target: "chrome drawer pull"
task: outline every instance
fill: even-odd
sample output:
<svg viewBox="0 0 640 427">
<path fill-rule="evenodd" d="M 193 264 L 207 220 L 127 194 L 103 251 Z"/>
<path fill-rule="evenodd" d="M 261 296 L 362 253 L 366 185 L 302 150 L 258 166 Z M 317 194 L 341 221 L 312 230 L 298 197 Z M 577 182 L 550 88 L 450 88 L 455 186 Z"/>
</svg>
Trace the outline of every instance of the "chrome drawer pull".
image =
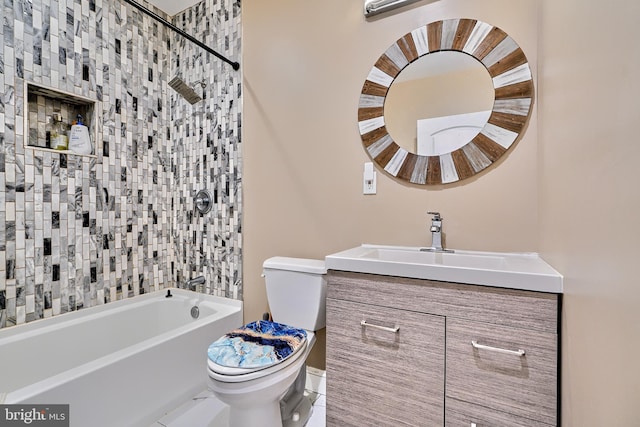
<svg viewBox="0 0 640 427">
<path fill-rule="evenodd" d="M 398 333 L 400 328 L 397 326 L 392 328 L 373 324 L 369 323 L 368 324 L 366 320 L 362 320 L 359 324 L 363 327 L 370 327 L 393 333 Z"/>
<path fill-rule="evenodd" d="M 479 349 L 486 350 L 500 353 L 513 355 L 521 357 L 525 355 L 525 351 L 521 349 L 517 350 L 511 350 L 495 347 L 483 345 L 472 339 L 471 343 L 474 349 Z"/>
</svg>

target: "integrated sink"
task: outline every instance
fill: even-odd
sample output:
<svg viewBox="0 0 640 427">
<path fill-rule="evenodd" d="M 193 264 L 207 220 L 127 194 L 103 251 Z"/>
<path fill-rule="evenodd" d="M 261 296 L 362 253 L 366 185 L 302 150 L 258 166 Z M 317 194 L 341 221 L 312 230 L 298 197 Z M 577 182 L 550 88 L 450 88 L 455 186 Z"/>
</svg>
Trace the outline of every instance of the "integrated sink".
<svg viewBox="0 0 640 427">
<path fill-rule="evenodd" d="M 563 277 L 535 253 L 503 253 L 468 251 L 457 250 L 453 253 L 445 252 L 426 252 L 417 247 L 389 246 L 366 244 L 326 256 L 326 269 L 442 281 L 556 293 L 563 293 Z"/>
<path fill-rule="evenodd" d="M 402 249 L 396 248 L 373 247 L 361 255 L 362 258 L 371 259 L 377 259 L 383 261 L 417 264 L 427 264 L 462 267 L 469 268 L 503 268 L 506 262 L 504 257 L 497 255 L 473 254 L 457 252 L 452 253 L 442 252 L 434 252 L 420 251 L 415 248 Z"/>
</svg>

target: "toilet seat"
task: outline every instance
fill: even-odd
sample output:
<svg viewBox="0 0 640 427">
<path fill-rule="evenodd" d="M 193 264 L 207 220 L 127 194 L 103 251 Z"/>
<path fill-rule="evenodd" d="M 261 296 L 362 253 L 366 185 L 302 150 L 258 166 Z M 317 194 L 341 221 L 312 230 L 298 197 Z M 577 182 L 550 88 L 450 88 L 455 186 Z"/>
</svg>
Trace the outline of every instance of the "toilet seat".
<svg viewBox="0 0 640 427">
<path fill-rule="evenodd" d="M 256 370 L 240 372 L 240 369 L 233 373 L 229 374 L 229 368 L 222 367 L 209 360 L 208 361 L 208 371 L 209 377 L 217 381 L 231 383 L 229 382 L 239 383 L 266 377 L 272 374 L 283 370 L 289 366 L 299 361 L 306 352 L 304 351 L 299 351 L 294 356 L 290 357 L 285 361 L 271 366 L 267 368 Z"/>
<path fill-rule="evenodd" d="M 211 377 L 223 382 L 241 382 L 262 377 L 285 368 L 299 359 L 301 355 L 305 354 L 310 342 L 315 342 L 314 333 L 274 322 L 264 321 L 256 321 L 228 333 L 210 345 L 208 351 L 208 370 Z"/>
</svg>

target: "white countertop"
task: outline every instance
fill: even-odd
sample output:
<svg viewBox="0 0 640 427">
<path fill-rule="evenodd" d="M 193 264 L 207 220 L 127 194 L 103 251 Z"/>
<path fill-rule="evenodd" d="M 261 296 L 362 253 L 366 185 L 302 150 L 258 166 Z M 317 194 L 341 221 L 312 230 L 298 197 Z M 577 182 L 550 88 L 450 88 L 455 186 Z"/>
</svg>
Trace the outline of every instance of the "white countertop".
<svg viewBox="0 0 640 427">
<path fill-rule="evenodd" d="M 416 247 L 391 246 L 364 244 L 357 247 L 326 256 L 325 261 L 327 270 L 336 270 L 460 283 L 553 293 L 563 293 L 563 277 L 536 253 L 506 253 L 457 250 L 453 253 L 435 252 L 425 252 Z"/>
</svg>

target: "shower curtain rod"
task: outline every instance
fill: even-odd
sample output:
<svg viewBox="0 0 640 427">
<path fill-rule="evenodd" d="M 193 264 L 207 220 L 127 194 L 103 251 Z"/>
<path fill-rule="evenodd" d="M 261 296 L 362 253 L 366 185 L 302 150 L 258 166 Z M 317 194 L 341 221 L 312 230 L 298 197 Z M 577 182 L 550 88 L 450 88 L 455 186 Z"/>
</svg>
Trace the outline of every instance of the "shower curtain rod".
<svg viewBox="0 0 640 427">
<path fill-rule="evenodd" d="M 234 62 L 223 56 L 189 34 L 167 21 L 165 19 L 153 12 L 133 0 L 123 0 L 127 3 L 133 6 L 154 19 L 182 36 L 218 58 L 231 65 L 234 70 L 238 70 L 240 66 L 239 62 Z"/>
</svg>

